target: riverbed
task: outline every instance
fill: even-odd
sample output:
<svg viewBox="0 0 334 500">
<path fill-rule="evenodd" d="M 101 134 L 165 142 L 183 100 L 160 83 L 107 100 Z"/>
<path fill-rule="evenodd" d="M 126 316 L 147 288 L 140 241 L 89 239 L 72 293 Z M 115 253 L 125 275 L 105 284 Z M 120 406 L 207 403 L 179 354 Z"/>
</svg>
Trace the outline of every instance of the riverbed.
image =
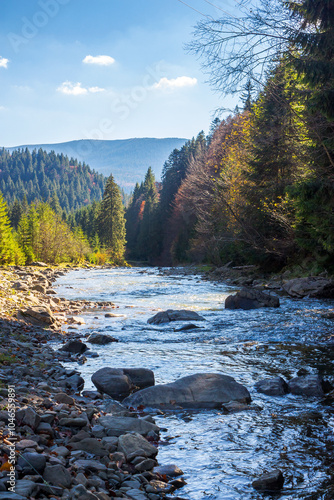
<svg viewBox="0 0 334 500">
<path fill-rule="evenodd" d="M 73 271 L 58 279 L 55 286 L 58 295 L 67 299 L 83 299 L 114 302 L 118 308 L 111 311 L 119 317 L 105 318 L 105 311 L 85 313 L 86 324 L 77 328 L 83 338 L 94 331 L 112 334 L 119 342 L 103 346 L 91 346 L 99 355 L 80 367 L 86 389 L 94 387 L 89 377 L 101 367 L 141 367 L 153 369 L 157 383 L 169 383 L 180 377 L 200 372 L 214 372 L 230 375 L 249 389 L 252 397 L 252 410 L 227 415 L 218 410 L 166 412 L 155 416 L 158 425 L 168 430 L 162 433 L 158 459 L 161 464 L 174 463 L 182 468 L 187 484 L 179 493 L 182 498 L 193 500 L 223 500 L 259 499 L 265 497 L 253 489 L 250 483 L 263 472 L 279 468 L 285 476 L 284 489 L 274 498 L 295 499 L 326 499 L 334 444 L 333 430 L 334 422 L 333 407 L 316 399 L 299 396 L 268 397 L 253 390 L 254 383 L 265 377 L 278 376 L 289 379 L 302 369 L 310 373 L 319 373 L 333 381 L 334 346 L 329 347 L 327 339 L 333 332 L 334 320 L 323 317 L 323 313 L 334 306 L 333 301 L 308 299 L 298 300 L 282 297 L 280 308 L 245 311 L 224 309 L 224 299 L 238 289 L 225 284 L 202 280 L 200 276 L 161 271 L 156 268 L 117 268 Z M 147 324 L 147 319 L 159 311 L 167 309 L 186 309 L 198 312 L 207 321 L 195 323 L 201 328 L 187 331 L 176 331 L 185 323 L 174 323 L 156 326 Z"/>
</svg>

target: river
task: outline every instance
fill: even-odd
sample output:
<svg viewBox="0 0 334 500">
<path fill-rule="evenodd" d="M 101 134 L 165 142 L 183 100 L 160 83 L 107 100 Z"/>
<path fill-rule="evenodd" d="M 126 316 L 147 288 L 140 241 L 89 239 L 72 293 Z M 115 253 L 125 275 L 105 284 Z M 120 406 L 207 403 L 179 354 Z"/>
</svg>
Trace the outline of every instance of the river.
<svg viewBox="0 0 334 500">
<path fill-rule="evenodd" d="M 319 373 L 333 380 L 334 347 L 329 348 L 325 340 L 333 331 L 334 320 L 324 318 L 322 313 L 333 306 L 333 302 L 310 299 L 297 300 L 281 297 L 281 308 L 244 311 L 224 310 L 224 299 L 236 289 L 221 283 L 203 280 L 198 276 L 162 273 L 158 268 L 121 268 L 72 271 L 57 280 L 55 288 L 59 296 L 69 299 L 86 299 L 94 301 L 113 301 L 118 307 L 114 312 L 123 316 L 116 318 L 106 318 L 103 311 L 85 313 L 86 324 L 77 328 L 84 336 L 93 331 L 111 334 L 120 342 L 102 346 L 91 346 L 100 356 L 89 360 L 80 369 L 86 382 L 85 389 L 94 388 L 89 377 L 101 367 L 141 367 L 153 369 L 157 383 L 169 383 L 180 377 L 200 372 L 216 372 L 232 376 L 249 389 L 255 409 L 227 415 L 217 410 L 166 412 L 155 417 L 158 425 L 169 430 L 163 433 L 158 458 L 160 464 L 174 463 L 183 469 L 187 485 L 177 493 L 183 498 L 191 500 L 223 500 L 262 499 L 265 495 L 255 492 L 250 483 L 263 472 L 280 468 L 285 476 L 284 489 L 274 498 L 285 499 L 327 499 L 328 484 L 334 444 L 334 420 L 333 407 L 313 398 L 289 395 L 281 397 L 270 397 L 256 392 L 253 388 L 255 382 L 263 378 L 280 375 L 286 379 L 295 376 L 298 370 L 304 369 L 311 373 Z M 182 325 L 174 323 L 156 326 L 148 325 L 146 320 L 158 311 L 167 309 L 188 309 L 200 313 L 207 321 L 197 323 L 202 328 L 191 331 L 174 331 Z"/>
</svg>

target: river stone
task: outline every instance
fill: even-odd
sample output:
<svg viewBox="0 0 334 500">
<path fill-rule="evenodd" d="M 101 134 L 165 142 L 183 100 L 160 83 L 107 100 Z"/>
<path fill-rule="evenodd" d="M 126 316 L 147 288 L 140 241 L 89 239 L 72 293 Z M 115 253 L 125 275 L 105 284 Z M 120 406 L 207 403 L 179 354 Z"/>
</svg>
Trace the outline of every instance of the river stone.
<svg viewBox="0 0 334 500">
<path fill-rule="evenodd" d="M 51 325 L 55 323 L 57 319 L 53 315 L 50 308 L 46 306 L 34 306 L 20 311 L 25 318 L 31 322 L 39 324 L 44 324 Z"/>
<path fill-rule="evenodd" d="M 59 465 L 46 466 L 43 477 L 46 482 L 56 486 L 67 488 L 71 487 L 72 479 L 70 472 L 63 466 L 59 464 Z"/>
<path fill-rule="evenodd" d="M 153 472 L 153 473 L 163 475 L 161 476 L 165 475 L 169 477 L 176 477 L 180 476 L 184 474 L 182 470 L 177 466 L 173 464 L 168 464 L 166 465 L 154 467 Z"/>
<path fill-rule="evenodd" d="M 118 399 L 122 399 L 135 390 L 145 388 L 154 385 L 154 373 L 150 370 L 142 368 L 126 369 L 105 367 L 94 373 L 91 379 L 92 381 L 99 391 L 107 394 L 113 398 Z"/>
<path fill-rule="evenodd" d="M 158 454 L 158 449 L 147 441 L 144 437 L 137 433 L 133 433 L 131 434 L 124 434 L 119 437 L 118 442 L 118 451 L 124 454 L 127 459 L 133 454 L 140 449 L 140 453 L 144 452 L 147 457 L 154 457 Z"/>
<path fill-rule="evenodd" d="M 312 396 L 318 396 L 323 397 L 325 392 L 324 387 L 325 384 L 321 376 L 316 375 L 307 375 L 305 376 L 295 377 L 288 382 L 289 391 L 293 394 L 297 395 Z"/>
<path fill-rule="evenodd" d="M 24 475 L 33 474 L 31 475 L 38 474 L 42 474 L 46 466 L 46 457 L 42 454 L 30 452 L 27 452 L 20 455 L 18 461 L 18 466 L 21 468 Z"/>
<path fill-rule="evenodd" d="M 70 405 L 74 405 L 75 404 L 75 400 L 70 396 L 65 393 L 59 393 L 55 395 L 55 399 L 58 403 L 62 403 Z"/>
<path fill-rule="evenodd" d="M 149 407 L 154 407 L 175 408 L 177 405 L 185 408 L 218 408 L 224 403 L 231 401 L 239 401 L 243 403 L 249 403 L 251 400 L 248 390 L 242 385 L 236 382 L 233 377 L 215 373 L 198 373 L 198 374 L 187 376 L 165 385 L 158 385 L 144 389 L 126 398 L 123 402 L 126 406 L 136 408 L 140 406 Z"/>
<path fill-rule="evenodd" d="M 277 308 L 280 304 L 278 297 L 263 292 L 259 290 L 245 288 L 233 295 L 228 296 L 225 301 L 225 309 L 242 309 L 247 310 L 260 308 L 267 307 L 273 307 Z"/>
<path fill-rule="evenodd" d="M 102 471 L 106 471 L 107 469 L 106 465 L 97 460 L 81 459 L 77 460 L 73 463 L 73 464 L 76 469 L 82 469 L 86 471 L 98 472 Z"/>
<path fill-rule="evenodd" d="M 257 382 L 254 387 L 258 392 L 263 393 L 270 396 L 280 396 L 285 395 L 288 391 L 288 386 L 284 379 L 280 377 L 274 377 L 272 378 L 264 379 Z"/>
<path fill-rule="evenodd" d="M 115 417 L 111 415 L 105 415 L 98 420 L 98 423 L 103 426 L 107 430 L 109 435 L 115 436 L 119 436 L 126 433 L 131 432 L 135 432 L 142 435 L 146 435 L 152 431 L 159 434 L 160 430 L 158 426 L 139 418 L 127 417 Z"/>
<path fill-rule="evenodd" d="M 108 456 L 109 452 L 108 451 L 104 446 L 103 443 L 93 438 L 88 438 L 84 439 L 79 441 L 80 442 L 73 443 L 71 444 L 72 450 L 81 450 L 96 456 L 105 457 L 103 456 Z"/>
<path fill-rule="evenodd" d="M 0 492 L 0 500 L 26 500 L 27 497 L 23 496 L 19 494 L 8 491 L 4 492 Z"/>
<path fill-rule="evenodd" d="M 205 321 L 205 318 L 201 316 L 197 313 L 193 311 L 183 310 L 169 310 L 163 311 L 158 313 L 154 316 L 148 319 L 147 323 L 157 325 L 174 321 Z"/>
<path fill-rule="evenodd" d="M 291 296 L 297 298 L 302 298 L 306 296 L 316 298 L 334 298 L 334 281 L 325 278 L 319 277 L 308 277 L 304 278 L 296 278 L 285 282 L 283 286 L 283 290 Z"/>
<path fill-rule="evenodd" d="M 109 335 L 107 335 L 99 333 L 93 333 L 88 337 L 87 342 L 94 344 L 101 345 L 105 345 L 114 342 L 118 342 L 118 339 L 115 338 Z"/>
<path fill-rule="evenodd" d="M 17 481 L 16 480 L 15 489 L 16 494 L 21 495 L 26 498 L 31 497 L 35 498 L 39 490 L 39 485 L 34 482 L 35 481 L 26 480 L 22 479 Z"/>
<path fill-rule="evenodd" d="M 89 491 L 81 484 L 78 485 L 71 489 L 70 500 L 98 500 L 102 497 L 96 495 Z"/>
<path fill-rule="evenodd" d="M 252 486 L 259 491 L 278 491 L 282 489 L 284 484 L 284 478 L 282 472 L 279 470 L 275 470 L 270 472 L 269 472 L 262 475 L 257 479 L 252 482 Z"/>
<path fill-rule="evenodd" d="M 82 354 L 88 349 L 87 345 L 79 340 L 71 340 L 67 342 L 58 350 L 68 352 L 75 354 Z"/>
</svg>

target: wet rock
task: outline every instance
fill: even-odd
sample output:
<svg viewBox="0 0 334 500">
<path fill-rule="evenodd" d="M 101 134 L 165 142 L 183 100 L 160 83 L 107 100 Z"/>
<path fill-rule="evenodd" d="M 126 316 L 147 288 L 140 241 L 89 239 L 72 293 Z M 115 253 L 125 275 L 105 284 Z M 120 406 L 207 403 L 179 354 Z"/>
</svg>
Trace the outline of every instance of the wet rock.
<svg viewBox="0 0 334 500">
<path fill-rule="evenodd" d="M 170 493 L 174 491 L 175 490 L 174 486 L 169 483 L 166 483 L 162 481 L 156 480 L 152 480 L 145 488 L 147 493 Z"/>
<path fill-rule="evenodd" d="M 222 410 L 223 410 L 227 413 L 234 413 L 251 409 L 252 408 L 250 405 L 236 401 L 232 401 L 228 403 L 222 405 Z"/>
<path fill-rule="evenodd" d="M 88 337 L 87 342 L 94 344 L 101 345 L 105 345 L 114 342 L 118 342 L 118 339 L 115 338 L 109 335 L 97 333 L 93 333 Z"/>
<path fill-rule="evenodd" d="M 298 395 L 321 397 L 329 390 L 329 387 L 323 379 L 323 378 L 317 375 L 307 375 L 294 378 L 288 382 L 289 391 L 293 394 Z"/>
<path fill-rule="evenodd" d="M 182 470 L 177 466 L 173 464 L 168 464 L 166 465 L 154 467 L 153 472 L 153 473 L 163 475 L 161 476 L 165 475 L 169 477 L 176 477 L 180 476 L 184 474 Z"/>
<path fill-rule="evenodd" d="M 65 387 L 67 387 L 72 389 L 75 391 L 80 391 L 83 389 L 85 381 L 84 380 L 79 374 L 74 374 L 66 379 L 65 382 Z"/>
<path fill-rule="evenodd" d="M 280 306 L 279 298 L 275 296 L 263 292 L 259 290 L 245 288 L 233 295 L 228 296 L 225 301 L 225 309 L 242 309 L 247 310 L 268 307 L 272 307 L 276 308 Z"/>
<path fill-rule="evenodd" d="M 92 377 L 92 381 L 99 391 L 103 392 L 116 399 L 122 399 L 128 395 L 134 390 L 147 387 L 154 384 L 154 374 L 151 370 L 139 368 L 137 369 L 121 369 L 105 367 L 94 373 Z"/>
<path fill-rule="evenodd" d="M 262 475 L 257 479 L 252 482 L 252 486 L 259 491 L 267 491 L 269 492 L 274 491 L 278 491 L 282 489 L 284 484 L 284 478 L 282 472 L 279 470 L 276 470 L 269 472 Z"/>
<path fill-rule="evenodd" d="M 105 316 L 105 318 L 113 318 L 124 317 L 124 315 L 120 314 L 110 313 L 106 313 Z"/>
<path fill-rule="evenodd" d="M 42 474 L 45 468 L 46 464 L 46 457 L 42 454 L 30 452 L 25 453 L 21 454 L 18 460 L 18 466 L 21 468 L 24 475 L 33 474 Z"/>
<path fill-rule="evenodd" d="M 20 409 L 16 413 L 16 417 L 18 421 L 24 425 L 28 425 L 29 426 L 34 430 L 39 426 L 41 420 L 40 417 L 33 408 L 29 407 L 28 407 Z"/>
<path fill-rule="evenodd" d="M 158 324 L 168 323 L 172 321 L 205 321 L 205 319 L 197 313 L 193 311 L 183 310 L 166 310 L 168 311 L 159 312 L 154 316 L 148 319 L 148 324 L 160 325 Z"/>
<path fill-rule="evenodd" d="M 53 315 L 50 308 L 46 306 L 35 306 L 29 308 L 25 310 L 20 311 L 23 316 L 29 321 L 35 323 L 43 325 L 52 325 L 56 322 L 56 318 Z"/>
<path fill-rule="evenodd" d="M 182 328 L 175 329 L 176 332 L 192 330 L 196 329 L 200 329 L 201 327 L 197 325 L 190 323 L 180 327 Z"/>
<path fill-rule="evenodd" d="M 124 454 L 126 458 L 139 451 L 140 449 L 140 455 L 144 452 L 144 456 L 151 457 L 155 457 L 158 452 L 157 448 L 148 442 L 144 437 L 136 433 L 131 434 L 124 434 L 119 437 L 118 442 L 118 451 Z"/>
<path fill-rule="evenodd" d="M 160 430 L 158 426 L 139 418 L 125 417 L 115 417 L 111 415 L 107 415 L 99 418 L 98 423 L 104 427 L 107 431 L 109 435 L 118 436 L 130 432 L 135 432 L 142 435 L 146 435 L 152 431 L 159 435 Z"/>
<path fill-rule="evenodd" d="M 67 342 L 58 350 L 68 352 L 75 354 L 83 354 L 88 348 L 86 344 L 78 340 L 71 340 Z"/>
<path fill-rule="evenodd" d="M 43 476 L 44 480 L 52 485 L 67 488 L 71 487 L 72 479 L 70 472 L 63 466 L 59 465 L 46 466 Z"/>
<path fill-rule="evenodd" d="M 235 381 L 232 377 L 220 374 L 210 373 L 201 373 L 184 377 L 172 383 L 163 385 L 158 385 L 144 389 L 126 398 L 122 403 L 129 407 L 137 407 L 141 406 L 148 407 L 163 407 L 172 409 L 178 406 L 186 408 L 218 408 L 224 403 L 228 403 L 229 401 L 250 402 L 251 399 L 248 390 L 243 386 Z"/>
<path fill-rule="evenodd" d="M 334 298 L 334 281 L 330 280 L 326 278 L 318 277 L 308 277 L 306 278 L 296 278 L 285 282 L 283 286 L 283 290 L 291 296 L 297 298 L 302 298 L 306 296 L 316 298 Z"/>
<path fill-rule="evenodd" d="M 288 391 L 288 386 L 284 379 L 280 377 L 272 377 L 274 378 L 264 379 L 257 382 L 254 387 L 258 392 L 263 393 L 270 396 L 280 396 L 285 395 Z"/>
<path fill-rule="evenodd" d="M 69 324 L 85 325 L 85 320 L 81 317 L 77 316 L 68 317 L 68 319 L 67 320 Z"/>
</svg>

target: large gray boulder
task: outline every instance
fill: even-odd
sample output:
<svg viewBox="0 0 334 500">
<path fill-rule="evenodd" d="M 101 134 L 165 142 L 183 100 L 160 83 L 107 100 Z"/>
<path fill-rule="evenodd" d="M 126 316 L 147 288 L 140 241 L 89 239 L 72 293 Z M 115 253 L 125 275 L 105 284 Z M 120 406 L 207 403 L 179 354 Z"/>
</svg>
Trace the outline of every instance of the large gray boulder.
<svg viewBox="0 0 334 500">
<path fill-rule="evenodd" d="M 297 278 L 290 280 L 286 281 L 283 286 L 283 290 L 292 297 L 299 298 L 307 297 L 305 296 L 316 298 L 334 298 L 334 281 L 321 277 L 306 277 L 304 278 Z"/>
<path fill-rule="evenodd" d="M 147 441 L 144 437 L 137 433 L 130 434 L 125 434 L 119 437 L 118 444 L 118 451 L 123 452 L 126 458 L 139 451 L 141 456 L 151 457 L 155 457 L 158 453 L 158 449 Z"/>
<path fill-rule="evenodd" d="M 277 308 L 280 304 L 278 297 L 263 292 L 259 290 L 245 288 L 233 295 L 228 296 L 225 301 L 225 309 L 242 309 L 246 310 L 255 309 L 266 307 L 273 307 Z"/>
<path fill-rule="evenodd" d="M 285 395 L 288 391 L 288 386 L 282 377 L 274 377 L 272 378 L 264 379 L 259 381 L 255 384 L 255 388 L 258 392 L 263 393 L 270 396 L 280 396 Z"/>
<path fill-rule="evenodd" d="M 284 479 L 283 475 L 281 471 L 277 469 L 262 475 L 257 479 L 252 482 L 252 485 L 256 490 L 261 491 L 273 492 L 278 491 L 282 489 L 284 484 Z"/>
<path fill-rule="evenodd" d="M 142 368 L 135 368 L 129 369 L 104 367 L 100 369 L 92 375 L 92 381 L 99 391 L 107 394 L 113 398 L 118 399 L 122 399 L 132 393 L 133 391 L 141 389 L 154 385 L 154 373 L 150 370 Z"/>
<path fill-rule="evenodd" d="M 117 437 L 130 432 L 135 432 L 141 435 L 147 435 L 151 432 L 154 432 L 155 434 L 159 434 L 160 428 L 154 424 L 145 420 L 139 418 L 125 417 L 123 416 L 119 417 L 115 417 L 111 415 L 106 415 L 99 418 L 98 423 L 103 426 L 106 430 L 109 436 L 111 435 Z"/>
<path fill-rule="evenodd" d="M 88 349 L 87 345 L 79 340 L 69 340 L 58 350 L 61 351 L 68 352 L 74 354 L 82 354 Z"/>
<path fill-rule="evenodd" d="M 21 310 L 20 312 L 24 317 L 28 321 L 34 324 L 41 325 L 52 325 L 56 323 L 56 319 L 53 315 L 50 308 L 46 306 L 35 306 L 27 308 L 26 310 Z"/>
<path fill-rule="evenodd" d="M 238 401 L 248 403 L 251 399 L 248 390 L 242 385 L 236 382 L 233 377 L 215 373 L 200 373 L 193 375 L 184 377 L 172 383 L 147 388 L 136 393 L 126 398 L 123 402 L 125 406 L 138 408 L 141 405 L 145 407 L 161 407 L 173 409 L 178 406 L 185 408 L 218 408 L 224 403 L 231 401 Z"/>
<path fill-rule="evenodd" d="M 147 323 L 157 325 L 174 321 L 205 321 L 205 319 L 197 313 L 193 311 L 183 310 L 169 310 L 163 311 L 158 313 L 154 316 L 148 319 Z"/>
<path fill-rule="evenodd" d="M 288 382 L 288 386 L 289 390 L 292 394 L 298 395 L 309 396 L 320 397 L 324 396 L 325 392 L 329 391 L 331 387 L 329 383 L 324 381 L 323 378 L 317 375 L 308 375 L 296 377 L 292 379 Z"/>
</svg>

